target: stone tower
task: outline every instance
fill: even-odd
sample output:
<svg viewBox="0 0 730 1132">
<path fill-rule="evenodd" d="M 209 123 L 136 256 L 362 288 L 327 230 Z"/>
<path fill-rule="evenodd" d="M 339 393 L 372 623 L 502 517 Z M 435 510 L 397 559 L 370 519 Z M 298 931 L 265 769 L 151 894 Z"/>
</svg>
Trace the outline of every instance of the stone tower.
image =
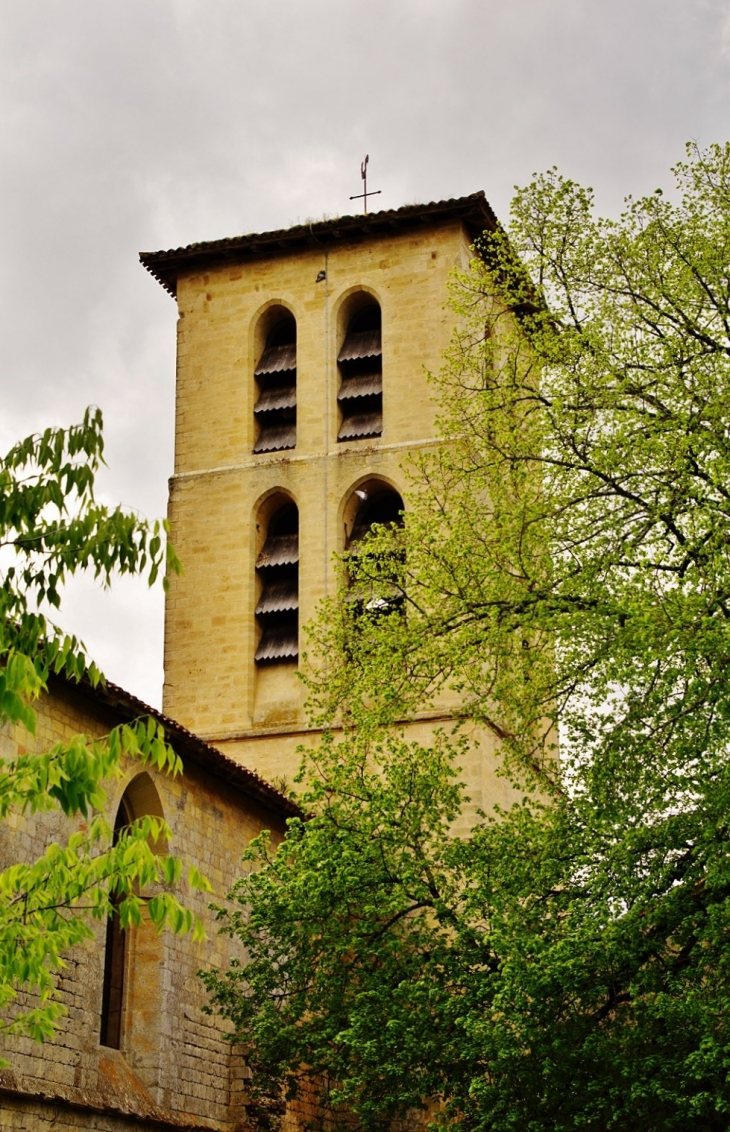
<svg viewBox="0 0 730 1132">
<path fill-rule="evenodd" d="M 375 522 L 399 511 L 404 480 L 401 467 L 410 454 L 435 444 L 434 409 L 425 371 L 438 370 L 454 324 L 446 305 L 448 276 L 454 266 L 467 267 L 473 238 L 496 221 L 482 192 L 460 199 L 302 225 L 285 230 L 231 238 L 141 256 L 142 263 L 178 302 L 178 336 L 175 466 L 170 485 L 169 519 L 185 573 L 171 582 L 166 611 L 164 711 L 209 742 L 270 780 L 291 780 L 299 761 L 295 749 L 308 735 L 296 665 L 303 626 L 335 584 L 334 555 Z M 464 771 L 474 805 L 483 805 L 503 792 L 493 777 L 491 746 L 486 739 Z M 425 736 L 434 723 L 432 712 L 413 727 Z"/>
</svg>

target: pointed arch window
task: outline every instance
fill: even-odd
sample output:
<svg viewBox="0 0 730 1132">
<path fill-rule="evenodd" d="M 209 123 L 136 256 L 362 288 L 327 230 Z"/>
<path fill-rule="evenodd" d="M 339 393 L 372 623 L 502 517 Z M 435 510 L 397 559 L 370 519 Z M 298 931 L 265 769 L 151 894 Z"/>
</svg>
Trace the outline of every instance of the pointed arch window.
<svg viewBox="0 0 730 1132">
<path fill-rule="evenodd" d="M 291 449 L 296 446 L 296 324 L 292 315 L 287 313 L 277 320 L 267 334 L 265 347 L 254 372 L 258 393 L 254 409 L 257 431 L 254 453 Z"/>
<path fill-rule="evenodd" d="M 120 895 L 114 899 L 112 912 L 107 921 L 101 1011 L 100 1044 L 117 1050 L 124 1045 L 126 1055 L 133 1055 L 137 1039 L 142 1037 L 148 1053 L 160 1033 L 160 981 L 162 940 L 153 924 L 144 918 L 132 929 L 121 930 L 119 907 L 124 897 Z M 125 829 L 138 819 L 148 815 L 164 819 L 162 804 L 153 780 L 147 771 L 142 771 L 129 782 L 119 805 L 114 825 L 114 844 L 118 843 Z M 149 844 L 154 853 L 167 853 L 167 842 L 161 838 Z M 135 983 L 137 971 L 145 971 L 143 987 Z"/>
<path fill-rule="evenodd" d="M 296 661 L 298 657 L 298 632 L 299 528 L 298 507 L 292 502 L 288 502 L 275 511 L 268 523 L 265 542 L 256 562 L 256 570 L 261 583 L 261 591 L 255 612 L 260 631 L 260 637 L 255 656 L 256 663 L 282 663 Z"/>
<path fill-rule="evenodd" d="M 337 436 L 339 441 L 381 436 L 383 427 L 382 404 L 382 373 L 381 310 L 377 302 L 371 301 L 359 309 L 349 321 L 344 341 L 337 357 L 341 379 L 337 398 L 342 418 Z"/>
<path fill-rule="evenodd" d="M 118 908 L 123 897 L 117 896 L 114 900 L 113 909 L 107 920 L 105 958 L 103 983 L 100 1043 L 108 1048 L 120 1049 L 125 993 L 126 946 L 126 933 L 122 930 Z M 120 832 L 131 823 L 133 819 L 126 798 L 122 797 L 115 821 L 113 843 L 117 844 Z"/>
</svg>

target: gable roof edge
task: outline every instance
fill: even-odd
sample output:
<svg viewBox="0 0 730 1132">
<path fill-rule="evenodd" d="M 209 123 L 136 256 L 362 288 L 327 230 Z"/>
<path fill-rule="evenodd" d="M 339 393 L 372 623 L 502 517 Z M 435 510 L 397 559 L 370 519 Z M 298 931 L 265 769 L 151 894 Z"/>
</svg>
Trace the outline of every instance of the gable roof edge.
<svg viewBox="0 0 730 1132">
<path fill-rule="evenodd" d="M 457 220 L 463 224 L 472 240 L 486 229 L 495 231 L 498 221 L 482 190 L 469 196 L 424 204 L 407 205 L 400 208 L 361 215 L 350 215 L 297 225 L 290 228 L 207 241 L 167 250 L 139 253 L 140 262 L 170 295 L 176 296 L 178 278 L 182 274 L 196 271 L 225 262 L 237 263 L 276 256 L 320 246 L 359 242 L 376 237 Z"/>
<path fill-rule="evenodd" d="M 87 699 L 114 712 L 122 722 L 129 722 L 142 716 L 149 716 L 162 725 L 168 742 L 172 745 L 183 761 L 187 760 L 238 789 L 246 796 L 283 817 L 301 817 L 304 813 L 292 800 L 257 774 L 199 737 L 179 723 L 110 681 L 93 687 L 87 679 L 77 681 L 56 675 L 49 682 L 49 689 L 54 682 Z"/>
</svg>

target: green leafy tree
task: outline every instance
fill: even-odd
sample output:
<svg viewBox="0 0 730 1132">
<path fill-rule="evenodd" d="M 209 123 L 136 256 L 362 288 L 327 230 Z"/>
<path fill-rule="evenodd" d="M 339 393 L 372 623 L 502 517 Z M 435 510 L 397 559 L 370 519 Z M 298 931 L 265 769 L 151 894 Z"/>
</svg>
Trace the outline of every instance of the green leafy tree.
<svg viewBox="0 0 730 1132">
<path fill-rule="evenodd" d="M 509 233 L 484 234 L 469 272 L 455 277 L 453 300 L 460 324 L 437 382 L 444 447 L 415 463 L 403 529 L 375 531 L 367 550 L 346 563 L 350 583 L 374 598 L 330 604 L 314 630 L 316 650 L 327 662 L 309 676 L 314 716 L 329 730 L 320 749 L 308 756 L 302 805 L 313 817 L 294 825 L 276 853 L 260 840 L 246 855 L 252 869 L 233 892 L 241 907 L 222 924 L 241 938 L 250 962 L 206 977 L 216 1004 L 234 1022 L 234 1037 L 249 1043 L 255 1086 L 264 1091 L 267 1079 L 318 1094 L 322 1118 L 373 1130 L 430 1103 L 433 1117 L 470 1130 L 726 1130 L 730 1116 L 730 146 L 714 146 L 675 167 L 676 193 L 630 200 L 618 221 L 596 218 L 591 193 L 552 171 L 516 193 Z M 412 746 L 397 726 L 447 691 L 458 695 L 463 717 L 490 729 L 499 739 L 503 769 L 521 798 L 509 811 L 483 814 L 467 839 L 449 835 L 463 798 L 455 776 L 459 736 L 440 736 L 429 751 Z"/>
<path fill-rule="evenodd" d="M 38 860 L 11 864 L 0 875 L 0 1029 L 41 1039 L 51 1035 L 64 1008 L 55 979 L 70 948 L 93 934 L 93 921 L 106 919 L 114 905 L 125 927 L 140 922 L 144 909 L 157 926 L 202 933 L 201 925 L 168 889 L 179 881 L 183 867 L 177 858 L 155 851 L 171 834 L 163 820 L 149 816 L 120 831 L 113 845 L 104 782 L 120 774 L 125 757 L 175 775 L 182 769 L 178 758 L 154 720 L 141 719 L 136 723 L 117 727 L 101 740 L 79 735 L 41 754 L 26 753 L 0 760 L 0 821 L 14 814 L 35 815 L 58 809 L 79 827 L 61 844 L 52 843 Z M 6 731 L 23 727 L 32 737 L 37 723 L 33 705 L 53 674 L 97 684 L 103 678 L 76 638 L 65 634 L 43 610 L 59 608 L 65 578 L 86 569 L 107 586 L 115 573 L 146 574 L 151 585 L 166 562 L 169 569 L 179 568 L 161 523 L 150 524 L 122 508 L 109 509 L 94 500 L 94 478 L 103 457 L 102 417 L 98 409 L 87 410 L 83 422 L 68 429 L 48 429 L 17 444 L 0 462 L 0 525 L 3 557 L 0 578 L 0 722 Z M 192 868 L 187 881 L 205 889 L 208 883 Z M 22 1009 L 17 1000 L 25 992 Z"/>
</svg>

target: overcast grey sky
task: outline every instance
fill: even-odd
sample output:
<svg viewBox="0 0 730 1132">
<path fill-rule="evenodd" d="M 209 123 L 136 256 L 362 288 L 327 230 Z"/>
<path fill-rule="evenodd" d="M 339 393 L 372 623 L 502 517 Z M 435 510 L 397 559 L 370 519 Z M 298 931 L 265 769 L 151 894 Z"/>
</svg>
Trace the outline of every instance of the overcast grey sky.
<svg viewBox="0 0 730 1132">
<path fill-rule="evenodd" d="M 351 211 L 347 196 L 359 191 L 359 162 L 370 152 L 370 187 L 383 189 L 377 205 L 387 208 L 484 190 L 498 215 L 506 219 L 513 185 L 552 165 L 594 188 L 602 212 L 617 212 L 623 199 L 669 183 L 669 166 L 683 155 L 684 141 L 725 141 L 730 133 L 730 0 L 287 0 L 1 0 L 0 42 L 2 180 L 0 184 L 0 307 L 4 412 L 0 424 L 2 447 L 35 428 L 78 420 L 88 402 L 99 404 L 105 413 L 109 470 L 103 475 L 102 494 L 154 516 L 164 514 L 172 458 L 175 304 L 137 263 L 137 252 L 294 224 L 304 219 Z M 73 587 L 64 608 L 63 621 L 81 634 L 109 677 L 158 705 L 162 678 L 162 595 L 129 581 L 107 596 L 90 585 Z"/>
</svg>

